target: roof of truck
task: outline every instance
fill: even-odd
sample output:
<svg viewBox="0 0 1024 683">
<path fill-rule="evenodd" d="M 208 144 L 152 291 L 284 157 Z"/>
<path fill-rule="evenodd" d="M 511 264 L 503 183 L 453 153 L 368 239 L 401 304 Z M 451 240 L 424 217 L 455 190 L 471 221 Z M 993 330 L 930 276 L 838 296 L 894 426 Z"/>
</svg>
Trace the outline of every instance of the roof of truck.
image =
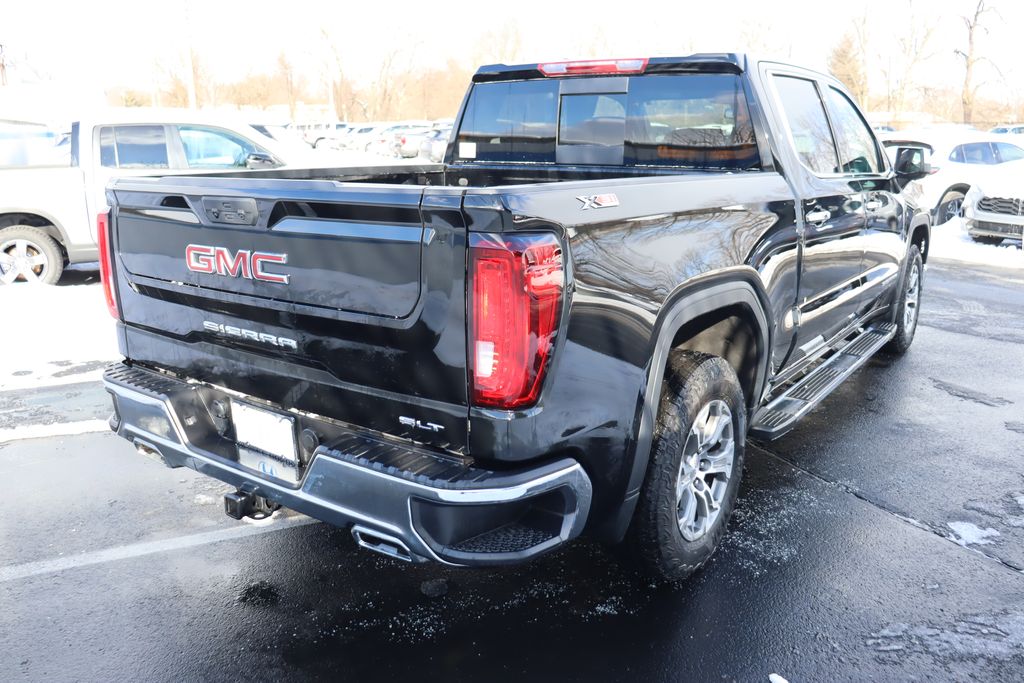
<svg viewBox="0 0 1024 683">
<path fill-rule="evenodd" d="M 473 77 L 473 82 L 531 79 L 554 75 L 573 75 L 564 73 L 555 74 L 547 72 L 549 67 L 565 65 L 607 65 L 643 62 L 643 68 L 619 71 L 611 70 L 599 72 L 581 72 L 575 75 L 607 75 L 635 73 L 700 72 L 716 72 L 741 73 L 745 70 L 748 59 L 746 54 L 739 53 L 698 53 L 687 56 L 571 61 L 564 62 L 552 62 L 512 65 L 496 64 L 481 66 Z"/>
</svg>

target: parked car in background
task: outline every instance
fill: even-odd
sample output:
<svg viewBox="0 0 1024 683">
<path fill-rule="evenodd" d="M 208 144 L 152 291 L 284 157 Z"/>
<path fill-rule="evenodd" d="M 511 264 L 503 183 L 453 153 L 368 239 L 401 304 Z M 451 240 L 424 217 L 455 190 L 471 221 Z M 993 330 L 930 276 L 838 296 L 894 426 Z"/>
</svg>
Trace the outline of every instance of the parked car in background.
<svg viewBox="0 0 1024 683">
<path fill-rule="evenodd" d="M 422 127 L 420 128 L 412 128 L 396 133 L 394 146 L 395 156 L 406 158 L 412 158 L 418 156 L 420 145 L 427 135 L 431 134 L 436 129 L 429 127 Z"/>
<path fill-rule="evenodd" d="M 340 138 L 350 128 L 347 124 L 340 122 L 325 122 L 321 123 L 306 123 L 296 124 L 294 128 L 311 147 L 318 148 L 330 146 Z"/>
<path fill-rule="evenodd" d="M 904 132 L 884 136 L 887 147 L 902 141 L 914 140 L 927 143 L 932 149 L 929 161 L 931 168 L 930 174 L 915 184 L 918 193 L 917 202 L 932 213 L 935 224 L 940 224 L 961 215 L 963 199 L 972 185 L 994 174 L 1000 173 L 1003 164 L 1024 159 L 1024 139 L 1020 143 L 1013 137 L 979 133 L 973 134 L 958 133 L 950 136 L 933 136 L 927 132 Z"/>
<path fill-rule="evenodd" d="M 964 200 L 964 221 L 968 234 L 977 242 L 992 244 L 998 244 L 1008 239 L 1020 242 L 1024 239 L 1024 160 L 1001 164 L 998 174 L 992 174 L 971 187 Z"/>
<path fill-rule="evenodd" d="M 200 112 L 179 110 L 128 109 L 115 110 L 73 123 L 68 137 L 30 127 L 31 136 L 42 136 L 53 151 L 54 163 L 36 167 L 19 164 L 20 152 L 10 165 L 0 168 L 0 264 L 0 283 L 27 282 L 55 283 L 67 264 L 97 260 L 96 217 L 106 208 L 106 184 L 116 177 L 182 174 L 215 170 L 321 166 L 331 159 L 309 149 L 297 150 L 262 134 L 246 124 Z M 150 210 L 153 215 L 175 208 L 171 199 Z M 13 136 L 6 126 L 2 136 Z"/>
<path fill-rule="evenodd" d="M 1024 125 L 1018 124 L 1009 124 L 1007 125 L 1001 125 L 993 128 L 988 132 L 995 134 L 1001 134 L 1024 135 Z"/>
<path fill-rule="evenodd" d="M 254 124 L 250 123 L 251 127 L 263 135 L 276 141 L 285 147 L 289 147 L 297 151 L 305 151 L 309 146 L 298 132 L 294 128 L 282 123 L 271 124 L 265 123 L 258 123 Z"/>
<path fill-rule="evenodd" d="M 401 134 L 414 132 L 422 130 L 429 130 L 430 126 L 429 122 L 401 122 L 391 124 L 378 131 L 374 139 L 365 146 L 365 151 L 388 156 L 397 156 L 396 142 Z"/>
<path fill-rule="evenodd" d="M 339 147 L 344 150 L 361 151 L 366 151 L 367 147 L 376 139 L 380 132 L 390 125 L 372 122 L 365 122 L 367 123 L 354 124 L 346 135 L 339 140 Z"/>
<path fill-rule="evenodd" d="M 451 135 L 452 128 L 450 126 L 442 128 L 435 128 L 423 136 L 421 140 L 418 152 L 418 156 L 429 160 L 436 163 L 442 161 Z"/>
</svg>

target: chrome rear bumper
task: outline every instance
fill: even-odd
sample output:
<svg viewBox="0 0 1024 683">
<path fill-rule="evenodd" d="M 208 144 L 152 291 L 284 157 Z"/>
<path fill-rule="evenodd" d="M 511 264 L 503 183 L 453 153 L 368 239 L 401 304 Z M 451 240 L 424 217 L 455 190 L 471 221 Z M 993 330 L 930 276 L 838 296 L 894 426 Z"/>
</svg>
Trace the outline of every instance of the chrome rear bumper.
<svg viewBox="0 0 1024 683">
<path fill-rule="evenodd" d="M 499 472 L 477 467 L 472 461 L 381 436 L 361 433 L 333 422 L 276 410 L 296 418 L 296 432 L 312 428 L 321 438 L 295 486 L 241 465 L 230 428 L 218 423 L 209 408 L 216 399 L 228 400 L 230 395 L 218 388 L 119 363 L 107 370 L 103 380 L 116 405 L 110 428 L 145 454 L 157 457 L 170 467 L 186 466 L 253 494 L 337 526 L 350 527 L 359 545 L 408 561 L 437 561 L 455 565 L 470 566 L 517 563 L 548 551 L 579 535 L 585 526 L 592 495 L 591 482 L 580 464 L 566 457 L 525 470 Z"/>
</svg>

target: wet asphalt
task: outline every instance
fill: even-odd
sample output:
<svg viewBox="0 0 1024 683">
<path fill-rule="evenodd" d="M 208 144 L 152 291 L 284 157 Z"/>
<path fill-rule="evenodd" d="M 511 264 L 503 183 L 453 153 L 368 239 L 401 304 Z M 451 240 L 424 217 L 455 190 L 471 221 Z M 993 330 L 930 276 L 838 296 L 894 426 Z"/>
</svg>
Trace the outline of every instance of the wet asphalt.
<svg viewBox="0 0 1024 683">
<path fill-rule="evenodd" d="M 289 514 L 261 524 L 235 522 L 223 515 L 220 497 L 227 487 L 185 469 L 170 470 L 137 455 L 130 445 L 105 432 L 0 443 L 0 680 L 410 680 L 767 681 L 773 672 L 790 681 L 1024 680 L 1024 274 L 950 264 L 929 265 L 920 325 L 914 346 L 904 358 L 876 357 L 785 438 L 751 448 L 737 512 L 724 545 L 704 570 L 679 587 L 655 586 L 635 576 L 614 552 L 585 540 L 527 566 L 487 571 L 405 565 L 356 549 L 348 533 Z M 106 396 L 93 382 L 0 394 L 0 427 L 106 418 Z"/>
</svg>

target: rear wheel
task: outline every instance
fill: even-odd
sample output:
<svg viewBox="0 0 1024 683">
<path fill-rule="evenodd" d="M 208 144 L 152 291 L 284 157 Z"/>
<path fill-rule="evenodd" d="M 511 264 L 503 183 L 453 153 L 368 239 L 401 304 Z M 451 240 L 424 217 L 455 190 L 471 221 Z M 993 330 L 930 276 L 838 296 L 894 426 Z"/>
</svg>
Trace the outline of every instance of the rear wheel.
<svg viewBox="0 0 1024 683">
<path fill-rule="evenodd" d="M 659 410 L 649 466 L 627 540 L 643 570 L 656 578 L 672 581 L 684 579 L 703 565 L 712 555 L 722 539 L 737 496 L 744 463 L 746 423 L 743 393 L 732 367 L 720 357 L 687 351 L 673 351 L 669 359 L 669 366 Z"/>
<path fill-rule="evenodd" d="M 61 276 L 64 266 L 63 254 L 57 242 L 39 228 L 23 225 L 0 229 L 0 286 L 20 282 L 44 284 L 55 284 Z"/>
</svg>

